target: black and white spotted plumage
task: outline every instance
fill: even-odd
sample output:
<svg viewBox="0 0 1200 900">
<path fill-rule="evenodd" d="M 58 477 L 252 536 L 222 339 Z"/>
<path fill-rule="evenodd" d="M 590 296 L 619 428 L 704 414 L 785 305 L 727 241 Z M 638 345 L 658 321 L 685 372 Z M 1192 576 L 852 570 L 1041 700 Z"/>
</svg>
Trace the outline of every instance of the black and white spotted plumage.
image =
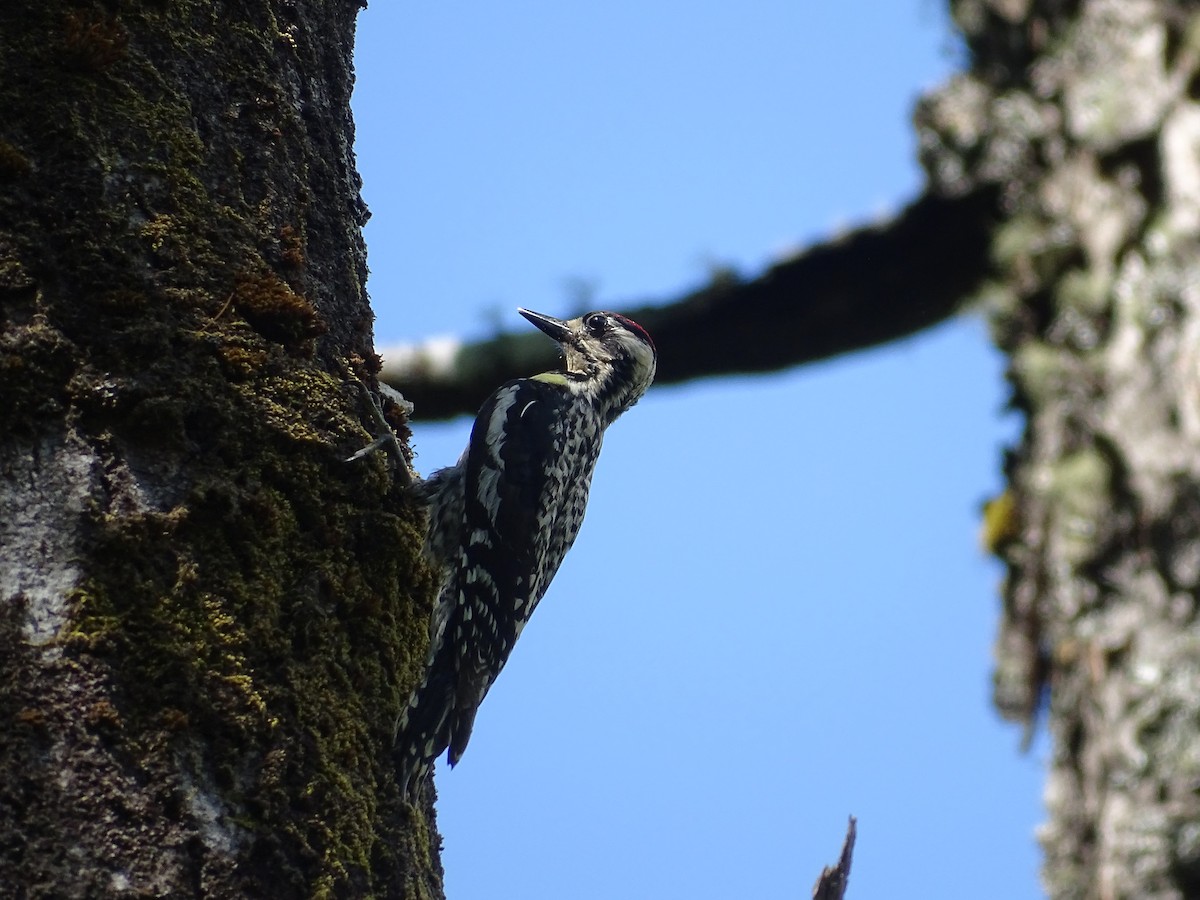
<svg viewBox="0 0 1200 900">
<path fill-rule="evenodd" d="M 477 415 L 467 449 L 456 466 L 438 472 L 415 490 L 430 506 L 427 552 L 442 568 L 444 580 L 431 625 L 430 650 L 423 679 L 399 721 L 396 754 L 400 782 L 407 793 L 414 793 L 436 758 L 447 748 L 450 765 L 458 763 L 469 740 L 476 712 L 575 539 L 583 520 L 592 476 L 606 427 L 640 398 L 653 380 L 657 354 L 648 333 L 633 321 L 614 313 L 596 312 L 566 322 L 521 309 L 526 318 L 562 345 L 564 369 L 508 382 L 490 396 Z"/>
</svg>

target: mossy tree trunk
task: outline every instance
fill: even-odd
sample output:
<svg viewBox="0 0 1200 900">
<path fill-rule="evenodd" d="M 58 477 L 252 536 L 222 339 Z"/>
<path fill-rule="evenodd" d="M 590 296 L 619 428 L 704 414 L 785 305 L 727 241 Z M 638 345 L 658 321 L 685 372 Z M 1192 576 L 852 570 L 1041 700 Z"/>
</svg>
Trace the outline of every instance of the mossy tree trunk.
<svg viewBox="0 0 1200 900">
<path fill-rule="evenodd" d="M 1010 356 L 1014 404 L 1027 418 L 1024 434 L 1007 461 L 1008 490 L 990 509 L 987 533 L 1009 568 L 997 654 L 996 701 L 1001 711 L 1033 728 L 1044 714 L 1053 744 L 1046 796 L 1049 820 L 1041 832 L 1045 885 L 1053 898 L 1185 898 L 1200 894 L 1200 318 L 1200 18 L 1194 4 L 1164 0 L 959 0 L 950 4 L 971 52 L 969 71 L 925 100 L 919 119 L 926 162 L 935 189 L 950 194 L 998 185 L 1004 215 L 991 243 L 997 278 L 980 295 L 998 343 Z"/>
<path fill-rule="evenodd" d="M 357 4 L 335 0 L 263 0 L 247 3 L 5 0 L 0 6 L 0 884 L 15 897 L 192 896 L 228 897 L 441 896 L 441 880 L 433 818 L 400 802 L 387 760 L 394 720 L 422 658 L 431 582 L 419 555 L 420 525 L 382 457 L 347 466 L 340 460 L 368 440 L 358 381 L 375 371 L 360 227 L 365 218 L 351 146 L 351 55 Z"/>
</svg>

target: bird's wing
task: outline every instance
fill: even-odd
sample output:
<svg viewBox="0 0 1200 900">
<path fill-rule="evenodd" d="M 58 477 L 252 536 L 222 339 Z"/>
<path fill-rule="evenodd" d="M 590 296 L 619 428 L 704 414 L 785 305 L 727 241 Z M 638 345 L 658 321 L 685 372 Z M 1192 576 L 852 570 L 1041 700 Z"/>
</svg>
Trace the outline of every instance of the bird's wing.
<svg viewBox="0 0 1200 900">
<path fill-rule="evenodd" d="M 560 458 L 563 439 L 561 409 L 567 398 L 563 384 L 523 378 L 503 385 L 485 403 L 477 417 L 467 451 L 462 550 L 456 577 L 457 603 L 447 627 L 455 630 L 447 642 L 458 649 L 457 708 L 461 717 L 450 744 L 452 761 L 465 747 L 474 713 L 507 659 L 533 602 L 534 572 L 539 569 L 545 544 L 538 535 L 554 525 L 548 495 L 554 475 L 548 462 Z"/>
</svg>

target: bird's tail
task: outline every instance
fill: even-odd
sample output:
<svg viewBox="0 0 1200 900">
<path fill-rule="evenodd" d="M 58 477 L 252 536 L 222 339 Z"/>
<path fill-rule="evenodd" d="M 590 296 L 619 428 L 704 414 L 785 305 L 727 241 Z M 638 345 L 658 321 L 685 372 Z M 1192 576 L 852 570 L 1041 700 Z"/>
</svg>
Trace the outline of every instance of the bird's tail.
<svg viewBox="0 0 1200 900">
<path fill-rule="evenodd" d="M 413 799 L 430 771 L 434 761 L 450 744 L 452 718 L 454 703 L 454 689 L 452 681 L 447 675 L 430 672 L 411 698 L 397 724 L 397 735 L 394 756 L 399 784 L 404 795 Z"/>
</svg>

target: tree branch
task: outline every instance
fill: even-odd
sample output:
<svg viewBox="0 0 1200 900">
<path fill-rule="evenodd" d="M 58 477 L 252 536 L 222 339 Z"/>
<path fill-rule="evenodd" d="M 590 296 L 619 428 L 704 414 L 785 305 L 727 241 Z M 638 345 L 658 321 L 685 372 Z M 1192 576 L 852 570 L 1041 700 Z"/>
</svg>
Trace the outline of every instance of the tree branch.
<svg viewBox="0 0 1200 900">
<path fill-rule="evenodd" d="M 987 187 L 959 197 L 949 198 L 925 194 L 884 225 L 864 228 L 812 248 L 747 282 L 726 275 L 673 303 L 626 310 L 652 333 L 659 349 L 658 385 L 712 376 L 774 371 L 903 338 L 952 316 L 988 270 L 989 230 L 996 216 L 997 194 Z M 415 404 L 417 420 L 443 419 L 474 411 L 491 390 L 508 379 L 554 367 L 555 351 L 541 334 L 506 334 L 466 346 L 413 346 L 385 349 L 382 378 Z"/>
<path fill-rule="evenodd" d="M 854 846 L 856 839 L 856 819 L 852 815 L 849 819 L 848 828 L 839 859 L 835 866 L 824 868 L 813 889 L 813 900 L 842 900 L 848 884 Z"/>
</svg>

